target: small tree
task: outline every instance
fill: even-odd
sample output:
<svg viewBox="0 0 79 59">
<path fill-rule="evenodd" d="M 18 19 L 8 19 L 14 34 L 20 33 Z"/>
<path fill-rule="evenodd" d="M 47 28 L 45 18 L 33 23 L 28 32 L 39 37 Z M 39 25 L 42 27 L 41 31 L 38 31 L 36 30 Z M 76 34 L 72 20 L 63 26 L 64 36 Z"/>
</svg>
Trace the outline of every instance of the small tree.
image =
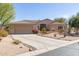
<svg viewBox="0 0 79 59">
<path fill-rule="evenodd" d="M 14 18 L 14 13 L 15 15 L 14 10 L 14 9 L 12 5 L 13 4 L 7 3 L 0 3 L 0 20 L 1 26 L 2 28 L 11 22 L 11 20 L 15 19 Z"/>
<path fill-rule="evenodd" d="M 58 18 L 54 19 L 55 22 L 64 23 L 65 23 L 65 18 Z"/>
<path fill-rule="evenodd" d="M 9 23 L 14 19 L 15 12 L 12 4 L 8 3 L 0 3 L 0 20 L 1 28 L 2 30 L 7 30 L 7 29 L 6 26 L 10 24 Z M 9 31 L 8 30 L 8 32 L 9 32 Z M 5 28 L 6 28 L 6 29 L 5 29 Z"/>
<path fill-rule="evenodd" d="M 68 22 L 69 27 L 68 28 L 68 33 L 70 34 L 72 28 L 72 24 L 74 17 L 71 17 Z"/>
<path fill-rule="evenodd" d="M 77 14 L 76 16 L 72 17 L 71 18 L 68 23 L 69 24 L 69 28 L 73 28 L 71 27 L 75 28 L 76 32 L 77 33 L 78 33 L 79 25 L 79 15 Z"/>
</svg>

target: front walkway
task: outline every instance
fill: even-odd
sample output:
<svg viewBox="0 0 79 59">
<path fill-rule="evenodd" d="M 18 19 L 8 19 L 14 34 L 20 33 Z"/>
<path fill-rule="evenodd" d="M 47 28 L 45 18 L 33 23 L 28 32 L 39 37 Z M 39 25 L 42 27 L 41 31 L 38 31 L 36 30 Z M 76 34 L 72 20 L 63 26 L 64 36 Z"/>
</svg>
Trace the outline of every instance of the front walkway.
<svg viewBox="0 0 79 59">
<path fill-rule="evenodd" d="M 38 49 L 35 51 L 22 54 L 19 54 L 24 56 L 25 55 L 30 55 L 28 56 L 32 55 L 36 55 L 47 52 L 48 51 L 53 50 L 57 48 L 65 46 L 79 41 L 79 40 L 73 41 L 68 41 L 58 40 L 50 38 L 42 37 L 37 35 L 32 34 L 28 34 L 24 35 L 13 35 L 15 39 L 18 39 L 25 43 L 30 45 Z"/>
</svg>

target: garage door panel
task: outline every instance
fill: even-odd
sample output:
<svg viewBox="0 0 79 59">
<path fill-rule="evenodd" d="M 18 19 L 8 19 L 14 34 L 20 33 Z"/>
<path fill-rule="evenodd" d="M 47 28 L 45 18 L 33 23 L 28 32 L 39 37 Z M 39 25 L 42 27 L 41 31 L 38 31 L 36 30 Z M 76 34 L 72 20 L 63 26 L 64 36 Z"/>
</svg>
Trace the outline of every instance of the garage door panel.
<svg viewBox="0 0 79 59">
<path fill-rule="evenodd" d="M 15 33 L 32 33 L 32 25 L 16 25 L 15 28 Z"/>
</svg>

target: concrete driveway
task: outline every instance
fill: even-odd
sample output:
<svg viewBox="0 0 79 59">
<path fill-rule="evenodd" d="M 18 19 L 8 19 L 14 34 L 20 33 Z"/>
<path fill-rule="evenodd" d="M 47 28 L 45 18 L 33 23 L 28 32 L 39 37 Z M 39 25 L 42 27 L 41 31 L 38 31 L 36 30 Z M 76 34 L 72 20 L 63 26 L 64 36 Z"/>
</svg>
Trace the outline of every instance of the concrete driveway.
<svg viewBox="0 0 79 59">
<path fill-rule="evenodd" d="M 68 41 L 58 40 L 50 38 L 43 37 L 33 34 L 24 34 L 20 35 L 14 35 L 12 36 L 16 39 L 22 40 L 21 41 L 34 47 L 38 49 L 35 51 L 30 52 L 22 54 L 19 54 L 24 56 L 25 55 L 29 55 L 29 56 L 33 55 L 37 55 L 50 51 L 58 48 L 61 47 L 72 44 L 73 43 L 78 42 L 79 40 L 75 41 Z"/>
</svg>

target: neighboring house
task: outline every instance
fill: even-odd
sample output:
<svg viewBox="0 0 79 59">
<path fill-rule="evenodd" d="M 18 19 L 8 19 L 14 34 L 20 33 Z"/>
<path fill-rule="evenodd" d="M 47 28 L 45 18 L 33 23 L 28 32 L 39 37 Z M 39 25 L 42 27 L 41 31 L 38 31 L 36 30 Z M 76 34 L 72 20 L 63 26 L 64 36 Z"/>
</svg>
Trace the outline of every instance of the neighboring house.
<svg viewBox="0 0 79 59">
<path fill-rule="evenodd" d="M 24 34 L 28 33 L 28 34 L 32 33 L 33 28 L 34 29 L 37 30 L 41 30 L 44 26 L 47 30 L 52 31 L 57 31 L 62 28 L 62 29 L 66 30 L 67 29 L 66 24 L 62 23 L 54 22 L 53 20 L 47 19 L 43 19 L 45 20 L 26 20 L 20 21 L 12 22 L 10 28 L 10 32 L 16 34 Z"/>
</svg>

